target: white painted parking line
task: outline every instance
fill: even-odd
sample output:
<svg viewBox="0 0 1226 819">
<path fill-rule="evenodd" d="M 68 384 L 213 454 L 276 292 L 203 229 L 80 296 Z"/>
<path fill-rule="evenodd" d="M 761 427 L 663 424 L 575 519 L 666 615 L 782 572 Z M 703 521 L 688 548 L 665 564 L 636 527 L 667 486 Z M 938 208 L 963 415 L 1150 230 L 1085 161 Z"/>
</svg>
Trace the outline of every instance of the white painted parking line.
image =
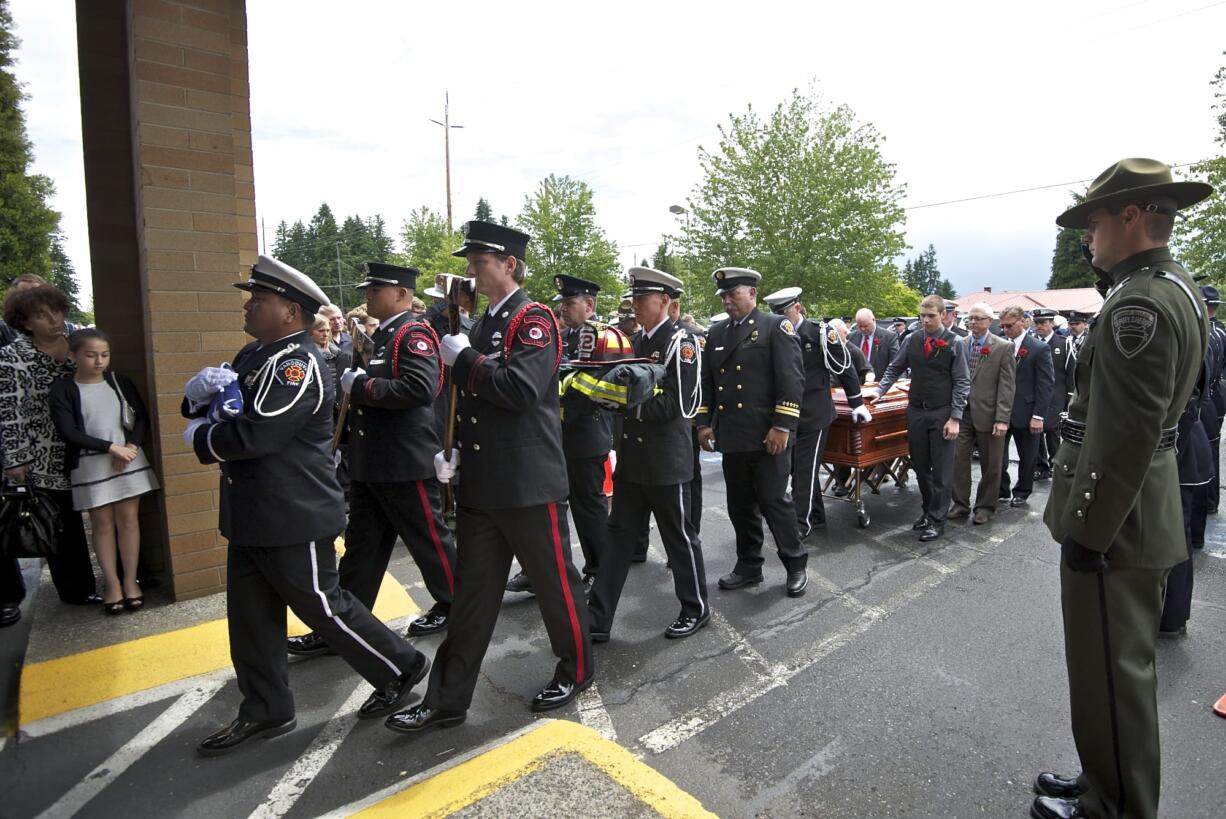
<svg viewBox="0 0 1226 819">
<path fill-rule="evenodd" d="M 578 714 L 580 723 L 595 730 L 608 740 L 617 741 L 617 736 L 609 714 L 605 707 L 597 684 L 593 683 L 588 689 L 581 693 L 576 699 Z"/>
<path fill-rule="evenodd" d="M 865 614 L 879 617 L 882 613 L 881 608 L 865 603 L 829 579 L 809 567 L 807 571 L 810 581 L 823 591 L 830 595 L 858 614 Z"/>
<path fill-rule="evenodd" d="M 336 752 L 358 722 L 357 711 L 371 692 L 369 684 L 362 680 L 322 729 L 310 745 L 276 784 L 265 799 L 250 815 L 250 819 L 276 819 L 287 814 L 314 779 Z"/>
<path fill-rule="evenodd" d="M 749 643 L 748 639 L 739 631 L 718 611 L 712 610 L 712 621 L 716 628 L 733 647 L 734 652 L 759 679 L 768 680 L 781 673 L 785 670 L 782 666 L 771 663 Z"/>
<path fill-rule="evenodd" d="M 122 746 L 52 805 L 39 815 L 39 819 L 55 819 L 73 816 L 99 793 L 174 730 L 187 720 L 223 686 L 221 681 L 210 681 L 196 686 L 182 695 L 179 699 L 128 742 Z"/>
<path fill-rule="evenodd" d="M 639 738 L 639 743 L 649 752 L 659 754 L 677 747 L 726 717 L 745 707 L 848 644 L 880 622 L 943 582 L 948 575 L 934 573 L 911 585 L 885 602 L 878 610 L 880 614 L 867 612 L 829 634 L 809 650 L 798 655 L 788 662 L 784 673 L 766 680 L 751 680 L 660 726 Z M 954 572 L 960 571 L 982 557 L 984 552 L 965 550 L 962 556 L 952 564 Z"/>
</svg>

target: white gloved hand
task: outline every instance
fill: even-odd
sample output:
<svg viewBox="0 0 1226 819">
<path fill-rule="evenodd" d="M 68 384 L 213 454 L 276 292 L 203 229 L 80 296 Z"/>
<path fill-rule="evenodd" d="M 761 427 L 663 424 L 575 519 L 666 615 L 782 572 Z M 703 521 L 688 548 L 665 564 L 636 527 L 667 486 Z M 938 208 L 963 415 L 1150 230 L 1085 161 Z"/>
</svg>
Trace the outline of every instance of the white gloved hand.
<svg viewBox="0 0 1226 819">
<path fill-rule="evenodd" d="M 237 374 L 228 367 L 206 367 L 186 382 L 184 393 L 186 397 L 196 405 L 203 405 L 208 403 L 214 395 L 221 392 L 230 384 L 237 379 Z"/>
<path fill-rule="evenodd" d="M 209 420 L 205 418 L 198 418 L 190 421 L 187 426 L 183 435 L 184 440 L 189 447 L 194 447 L 194 440 L 196 432 L 199 428 L 210 424 Z"/>
<path fill-rule="evenodd" d="M 872 416 L 867 406 L 862 405 L 852 409 L 851 415 L 853 423 L 868 423 L 872 420 Z"/>
<path fill-rule="evenodd" d="M 445 365 L 452 367 L 460 352 L 471 346 L 468 336 L 461 334 L 444 335 L 441 340 L 440 348 L 442 357 Z"/>
<path fill-rule="evenodd" d="M 365 369 L 360 368 L 347 370 L 342 373 L 340 380 L 340 387 L 345 394 L 349 394 L 357 377 L 366 375 Z"/>
<path fill-rule="evenodd" d="M 877 379 L 875 372 L 869 371 L 866 376 L 865 384 L 871 384 L 876 383 Z"/>
<path fill-rule="evenodd" d="M 458 450 L 453 448 L 451 451 L 451 457 L 450 461 L 446 460 L 442 451 L 438 452 L 434 457 L 434 466 L 437 478 L 439 482 L 445 484 L 449 483 L 456 473 L 459 465 L 460 458 L 460 454 Z"/>
</svg>

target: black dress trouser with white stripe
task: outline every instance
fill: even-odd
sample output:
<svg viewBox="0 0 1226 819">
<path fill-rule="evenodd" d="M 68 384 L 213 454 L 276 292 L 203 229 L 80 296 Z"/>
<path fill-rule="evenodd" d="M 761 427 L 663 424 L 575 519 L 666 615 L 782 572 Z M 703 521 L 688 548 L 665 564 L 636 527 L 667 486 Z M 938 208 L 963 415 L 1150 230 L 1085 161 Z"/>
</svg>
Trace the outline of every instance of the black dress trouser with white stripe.
<svg viewBox="0 0 1226 819">
<path fill-rule="evenodd" d="M 816 528 L 825 527 L 825 510 L 822 497 L 820 468 L 828 439 L 829 425 L 825 427 L 800 430 L 797 436 L 792 465 L 792 495 L 801 539 L 807 537 Z"/>
<path fill-rule="evenodd" d="M 673 575 L 674 591 L 681 605 L 680 616 L 699 618 L 707 614 L 707 588 L 705 569 L 699 536 L 687 518 L 691 500 L 687 484 L 647 485 L 624 479 L 615 471 L 614 480 L 613 507 L 609 523 L 609 547 L 604 556 L 589 602 L 593 631 L 610 631 L 628 573 L 634 549 L 640 535 L 645 536 L 649 528 L 650 517 L 654 515 Z"/>
<path fill-rule="evenodd" d="M 239 711 L 240 719 L 259 721 L 286 721 L 295 714 L 293 695 L 288 683 L 286 611 L 287 606 L 365 679 L 377 688 L 410 671 L 420 653 L 371 614 L 350 592 L 340 588 L 332 537 L 318 541 L 279 547 L 242 547 L 231 544 L 228 550 L 227 607 L 231 655 L 243 701 Z"/>
</svg>

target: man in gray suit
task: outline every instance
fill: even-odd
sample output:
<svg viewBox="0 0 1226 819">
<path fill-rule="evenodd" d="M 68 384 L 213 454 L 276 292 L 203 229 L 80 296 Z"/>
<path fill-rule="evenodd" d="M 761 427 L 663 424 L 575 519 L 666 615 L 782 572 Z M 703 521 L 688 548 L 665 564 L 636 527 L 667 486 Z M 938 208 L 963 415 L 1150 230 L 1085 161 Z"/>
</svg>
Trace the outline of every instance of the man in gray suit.
<svg viewBox="0 0 1226 819">
<path fill-rule="evenodd" d="M 880 380 L 889 364 L 897 353 L 900 345 L 898 336 L 894 332 L 878 327 L 873 311 L 867 308 L 861 308 L 855 315 L 856 330 L 851 331 L 847 338 L 848 344 L 859 350 L 868 361 L 870 367 L 875 374 L 875 380 Z"/>
<path fill-rule="evenodd" d="M 972 451 L 977 448 L 980 453 L 981 474 L 973 509 L 973 524 L 987 523 L 996 510 L 1001 469 L 1015 389 L 1015 358 L 1012 344 L 988 331 L 994 317 L 989 305 L 980 301 L 971 306 L 968 317 L 970 331 L 966 343 L 971 382 L 967 411 L 964 415 L 957 442 L 949 519 L 964 519 L 972 514 L 970 498 Z"/>
</svg>

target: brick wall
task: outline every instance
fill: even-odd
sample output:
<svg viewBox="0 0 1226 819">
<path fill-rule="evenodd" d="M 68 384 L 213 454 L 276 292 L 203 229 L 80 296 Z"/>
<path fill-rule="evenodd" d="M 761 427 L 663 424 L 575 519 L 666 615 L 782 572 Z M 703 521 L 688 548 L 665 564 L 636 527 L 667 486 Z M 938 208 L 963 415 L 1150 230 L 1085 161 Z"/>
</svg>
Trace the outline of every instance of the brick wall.
<svg viewBox="0 0 1226 819">
<path fill-rule="evenodd" d="M 146 516 L 145 549 L 157 551 L 171 578 L 177 600 L 220 591 L 225 585 L 225 542 L 217 532 L 217 468 L 201 466 L 181 438 L 186 421 L 178 414 L 184 381 L 194 372 L 228 359 L 248 340 L 241 329 L 242 293 L 232 287 L 256 259 L 256 235 L 247 60 L 245 2 L 237 0 L 78 0 L 78 41 L 82 56 L 82 96 L 87 186 L 99 212 L 90 206 L 91 245 L 130 245 L 112 264 L 95 254 L 93 272 L 99 326 L 132 328 L 122 351 L 144 362 L 142 378 L 155 420 L 152 446 L 164 489 Z M 90 160 L 90 145 L 107 134 L 91 132 L 91 109 L 99 115 L 108 108 L 114 121 L 116 110 L 128 110 L 128 155 L 125 169 L 131 190 L 131 224 L 100 212 L 122 183 L 114 169 Z M 127 57 L 123 66 L 97 56 L 100 45 L 89 37 L 114 37 L 121 27 Z M 92 65 L 108 82 L 86 72 L 86 52 Z"/>
</svg>

